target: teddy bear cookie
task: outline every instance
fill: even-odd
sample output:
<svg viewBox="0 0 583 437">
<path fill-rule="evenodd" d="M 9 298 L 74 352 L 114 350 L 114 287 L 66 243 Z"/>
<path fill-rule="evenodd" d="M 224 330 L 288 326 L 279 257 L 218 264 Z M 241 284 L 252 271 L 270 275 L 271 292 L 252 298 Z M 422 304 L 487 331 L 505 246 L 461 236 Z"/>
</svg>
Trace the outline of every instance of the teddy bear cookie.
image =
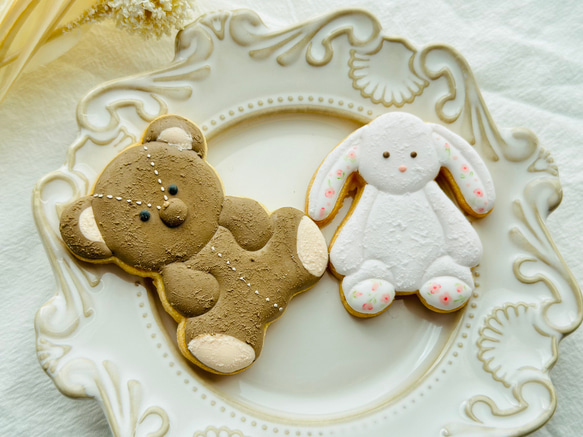
<svg viewBox="0 0 583 437">
<path fill-rule="evenodd" d="M 252 199 L 226 196 L 219 175 L 205 160 L 207 148 L 206 141 L 198 127 L 186 119 L 176 116 L 165 116 L 154 121 L 148 126 L 141 143 L 125 149 L 107 165 L 94 185 L 93 194 L 79 199 L 62 211 L 60 228 L 62 237 L 71 252 L 82 260 L 94 263 L 114 263 L 131 274 L 152 278 L 164 308 L 178 322 L 177 335 L 180 351 L 189 360 L 202 368 L 217 374 L 234 374 L 250 366 L 260 355 L 267 326 L 282 315 L 293 296 L 311 287 L 325 271 L 328 260 L 326 243 L 318 227 L 302 212 L 293 208 L 282 208 L 270 213 L 259 203 Z"/>
<path fill-rule="evenodd" d="M 339 210 L 345 197 L 354 193 L 354 200 L 346 218 L 336 232 L 330 245 L 330 269 L 341 280 L 340 295 L 345 308 L 357 317 L 373 317 L 386 310 L 398 294 L 417 294 L 425 306 L 436 312 L 449 312 L 458 310 L 466 304 L 474 288 L 471 268 L 479 264 L 482 254 L 481 241 L 474 228 L 434 180 L 441 173 L 449 186 L 457 203 L 463 212 L 477 218 L 484 217 L 492 210 L 495 200 L 494 184 L 487 168 L 476 151 L 462 138 L 440 125 L 425 122 L 409 113 L 391 112 L 380 116 L 351 134 L 328 155 L 315 173 L 308 191 L 306 209 L 309 216 L 321 226 L 330 222 Z"/>
</svg>

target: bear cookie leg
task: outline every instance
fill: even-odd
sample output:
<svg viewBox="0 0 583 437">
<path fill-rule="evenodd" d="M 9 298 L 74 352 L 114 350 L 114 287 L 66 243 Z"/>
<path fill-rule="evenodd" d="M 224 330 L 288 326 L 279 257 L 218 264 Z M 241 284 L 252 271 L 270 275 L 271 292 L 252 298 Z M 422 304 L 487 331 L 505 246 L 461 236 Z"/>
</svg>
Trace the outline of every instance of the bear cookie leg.
<svg viewBox="0 0 583 437">
<path fill-rule="evenodd" d="M 248 344 L 232 336 L 224 334 L 202 334 L 197 336 L 188 342 L 188 349 L 193 356 L 204 365 L 216 371 L 227 374 L 234 373 L 246 368 L 252 364 L 256 358 L 255 350 Z"/>
<path fill-rule="evenodd" d="M 379 261 L 369 260 L 364 263 L 356 273 L 347 276 L 342 280 L 341 297 L 346 309 L 353 315 L 360 317 L 370 317 L 378 315 L 389 307 L 395 299 L 395 290 L 392 275 L 386 266 Z"/>
<path fill-rule="evenodd" d="M 246 324 L 246 314 L 240 314 L 229 302 L 219 302 L 212 311 L 197 317 L 186 319 L 179 325 L 177 332 L 179 346 L 183 355 L 202 368 L 217 374 L 233 374 L 243 370 L 255 362 L 261 351 L 264 337 L 265 325 L 260 323 Z"/>
<path fill-rule="evenodd" d="M 211 243 L 191 262 L 192 272 L 198 268 L 204 268 L 212 274 L 220 288 L 217 302 L 208 312 L 186 319 L 178 328 L 179 345 L 183 354 L 204 369 L 220 374 L 232 374 L 243 370 L 251 365 L 260 356 L 267 326 L 282 315 L 294 295 L 307 289 L 316 282 L 327 266 L 327 249 L 325 241 L 317 226 L 300 211 L 290 208 L 282 208 L 273 212 L 270 218 L 274 231 L 264 246 L 257 250 L 246 250 L 235 242 L 235 234 L 224 228 L 220 228 Z M 197 272 L 201 279 L 205 279 L 208 289 L 212 288 L 214 282 L 206 278 L 207 273 Z"/>
<path fill-rule="evenodd" d="M 428 269 L 422 280 L 423 284 L 419 289 L 418 293 L 423 303 L 429 308 L 435 311 L 442 312 L 448 312 L 457 310 L 466 304 L 469 299 L 474 288 L 474 284 L 470 268 L 457 264 L 451 257 L 447 256 L 438 259 Z"/>
</svg>

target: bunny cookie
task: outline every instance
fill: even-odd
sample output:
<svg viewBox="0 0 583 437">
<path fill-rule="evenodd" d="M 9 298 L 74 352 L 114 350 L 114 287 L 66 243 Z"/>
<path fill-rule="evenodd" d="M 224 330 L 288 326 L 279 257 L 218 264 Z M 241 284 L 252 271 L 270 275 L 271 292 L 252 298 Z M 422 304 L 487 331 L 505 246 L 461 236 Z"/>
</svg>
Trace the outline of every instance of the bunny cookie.
<svg viewBox="0 0 583 437">
<path fill-rule="evenodd" d="M 471 268 L 478 264 L 482 255 L 481 241 L 472 226 L 434 180 L 442 170 L 462 211 L 475 217 L 483 217 L 492 210 L 495 199 L 494 184 L 486 166 L 477 153 L 464 139 L 439 125 L 427 123 L 408 113 L 395 112 L 382 115 L 353 133 L 336 147 L 325 159 L 316 172 L 309 188 L 306 208 L 309 216 L 321 226 L 331 221 L 340 208 L 345 197 L 357 188 L 351 210 L 336 232 L 330 245 L 330 265 L 333 272 L 342 279 L 340 293 L 345 308 L 357 317 L 370 317 L 378 315 L 390 306 L 396 294 L 418 294 L 424 305 L 435 312 L 450 312 L 462 308 L 467 302 L 474 288 Z"/>
<path fill-rule="evenodd" d="M 242 371 L 256 361 L 261 351 L 267 326 L 282 315 L 294 295 L 311 287 L 325 271 L 328 258 L 325 241 L 317 226 L 298 209 L 283 207 L 271 213 L 253 199 L 225 196 L 220 177 L 206 161 L 207 144 L 201 130 L 190 121 L 178 116 L 166 116 L 153 120 L 140 143 L 125 149 L 107 165 L 96 182 L 92 194 L 81 198 L 66 207 L 61 216 L 61 234 L 70 251 L 80 259 L 94 263 L 115 263 L 129 273 L 152 278 L 164 308 L 178 324 L 177 330 L 178 346 L 185 357 L 202 368 L 218 374 L 232 374 Z"/>
</svg>

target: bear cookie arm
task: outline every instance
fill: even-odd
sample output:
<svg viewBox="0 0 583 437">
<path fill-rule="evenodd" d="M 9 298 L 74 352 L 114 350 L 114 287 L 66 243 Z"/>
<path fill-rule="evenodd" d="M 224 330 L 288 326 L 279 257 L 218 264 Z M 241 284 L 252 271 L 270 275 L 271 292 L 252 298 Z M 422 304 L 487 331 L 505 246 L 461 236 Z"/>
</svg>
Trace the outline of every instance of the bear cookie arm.
<svg viewBox="0 0 583 437">
<path fill-rule="evenodd" d="M 177 335 L 179 347 L 184 357 L 207 371 L 224 375 L 238 373 L 253 364 L 260 355 L 267 326 L 282 315 L 293 296 L 313 286 L 325 271 L 328 260 L 326 243 L 317 226 L 298 209 L 282 208 L 270 213 L 259 203 L 251 199 L 225 196 L 219 176 L 206 161 L 206 140 L 195 124 L 179 116 L 165 116 L 153 121 L 147 128 L 141 143 L 126 148 L 108 164 L 96 182 L 92 195 L 80 198 L 64 209 L 60 225 L 61 235 L 69 250 L 80 260 L 95 263 L 115 263 L 129 273 L 153 279 L 164 308 L 178 322 Z"/>
<path fill-rule="evenodd" d="M 273 233 L 273 227 L 269 213 L 260 203 L 252 199 L 227 196 L 224 200 L 222 210 L 219 219 L 219 225 L 229 229 L 240 246 L 247 250 L 253 251 L 261 249 L 271 237 Z"/>
</svg>

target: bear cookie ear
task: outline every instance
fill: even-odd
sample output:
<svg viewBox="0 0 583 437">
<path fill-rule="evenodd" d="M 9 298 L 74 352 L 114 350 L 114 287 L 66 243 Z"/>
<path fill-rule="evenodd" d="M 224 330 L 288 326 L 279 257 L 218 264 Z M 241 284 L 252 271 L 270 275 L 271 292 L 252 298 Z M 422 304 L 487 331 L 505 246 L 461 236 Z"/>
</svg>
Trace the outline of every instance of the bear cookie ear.
<svg viewBox="0 0 583 437">
<path fill-rule="evenodd" d="M 151 122 L 145 132 L 142 143 L 146 143 L 154 141 L 163 142 L 176 147 L 182 150 L 187 149 L 191 149 L 197 153 L 202 159 L 206 158 L 207 147 L 206 140 L 199 127 L 188 119 L 175 115 L 167 115 L 158 118 Z"/>
<path fill-rule="evenodd" d="M 112 252 L 107 246 L 104 240 L 96 222 L 91 204 L 93 197 L 87 196 L 79 199 L 66 207 L 61 216 L 60 223 L 60 230 L 62 237 L 66 244 L 73 253 L 79 257 L 92 260 L 108 258 L 112 256 Z"/>
</svg>

